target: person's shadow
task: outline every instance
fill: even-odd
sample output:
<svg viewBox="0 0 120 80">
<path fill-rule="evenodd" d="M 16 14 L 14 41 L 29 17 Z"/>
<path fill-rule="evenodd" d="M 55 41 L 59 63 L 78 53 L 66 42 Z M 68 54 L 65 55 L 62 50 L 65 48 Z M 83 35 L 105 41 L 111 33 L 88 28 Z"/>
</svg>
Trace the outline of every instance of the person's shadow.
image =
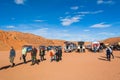
<svg viewBox="0 0 120 80">
<path fill-rule="evenodd" d="M 116 58 L 120 58 L 120 56 L 115 56 Z"/>
<path fill-rule="evenodd" d="M 105 56 L 100 56 L 98 59 L 100 60 L 107 61 L 108 61 Z"/>
<path fill-rule="evenodd" d="M 11 68 L 11 65 L 6 65 L 8 66 L 4 66 L 0 68 L 0 70 L 2 70 L 6 69 Z M 24 62 L 22 62 L 17 64 L 13 67 L 18 66 L 24 64 Z M 25 63 L 27 63 L 31 62 L 31 60 L 29 60 Z"/>
</svg>

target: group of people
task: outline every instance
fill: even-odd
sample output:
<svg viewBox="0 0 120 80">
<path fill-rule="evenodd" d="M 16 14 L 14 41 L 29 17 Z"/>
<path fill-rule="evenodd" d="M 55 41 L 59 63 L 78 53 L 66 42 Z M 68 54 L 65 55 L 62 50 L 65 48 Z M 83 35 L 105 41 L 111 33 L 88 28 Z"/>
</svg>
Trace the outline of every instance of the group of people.
<svg viewBox="0 0 120 80">
<path fill-rule="evenodd" d="M 30 65 L 33 65 L 37 63 L 38 65 L 39 63 L 39 61 L 43 61 L 47 59 L 45 59 L 45 54 L 46 50 L 43 48 L 39 49 L 39 54 L 40 58 L 38 61 L 37 56 L 38 51 L 34 46 L 30 52 L 31 54 L 31 58 L 32 64 Z M 50 59 L 51 63 L 53 61 L 58 61 L 62 60 L 62 49 L 60 48 L 54 48 L 49 51 Z M 10 62 L 12 67 L 15 66 L 14 60 L 16 55 L 16 52 L 14 48 L 12 46 L 10 50 L 10 55 L 9 56 Z M 114 57 L 113 52 L 111 47 L 109 46 L 107 46 L 106 49 L 106 57 L 108 61 L 111 61 L 111 55 L 113 59 Z M 27 50 L 24 46 L 22 50 L 22 54 L 20 58 L 21 59 L 23 59 L 23 62 L 26 64 L 27 63 L 26 58 L 27 54 Z M 84 52 L 84 49 L 82 48 L 77 48 L 80 49 L 80 52 Z"/>
<path fill-rule="evenodd" d="M 37 48 L 33 47 L 31 51 L 30 50 L 31 56 L 31 60 L 32 64 L 30 65 L 38 64 L 39 66 L 39 62 L 42 61 L 46 60 L 45 57 L 46 50 L 44 48 L 40 48 L 39 51 L 39 53 L 40 59 L 37 59 L 37 55 L 38 51 Z M 50 61 L 56 60 L 57 61 L 62 60 L 62 49 L 56 48 L 51 50 L 50 50 L 49 54 L 50 52 Z M 14 48 L 12 47 L 11 46 L 9 58 L 10 59 L 11 67 L 14 67 L 15 65 L 14 61 L 16 54 L 16 52 Z M 20 60 L 23 59 L 23 63 L 26 64 L 27 63 L 26 58 L 27 54 L 27 50 L 26 47 L 23 47 L 22 50 L 22 54 L 20 58 Z"/>
<path fill-rule="evenodd" d="M 37 50 L 34 46 L 30 52 L 31 52 L 31 58 L 32 64 L 30 65 L 34 65 L 35 63 L 39 64 L 39 63 L 36 57 L 37 57 Z M 26 64 L 27 63 L 26 58 L 27 54 L 27 50 L 24 46 L 22 49 L 22 57 L 21 55 L 20 60 L 23 59 L 23 62 Z"/>
<path fill-rule="evenodd" d="M 55 48 L 51 50 L 50 51 L 50 57 L 51 57 L 50 61 L 52 62 L 53 60 L 58 61 L 62 60 L 62 49 L 60 48 Z"/>
</svg>

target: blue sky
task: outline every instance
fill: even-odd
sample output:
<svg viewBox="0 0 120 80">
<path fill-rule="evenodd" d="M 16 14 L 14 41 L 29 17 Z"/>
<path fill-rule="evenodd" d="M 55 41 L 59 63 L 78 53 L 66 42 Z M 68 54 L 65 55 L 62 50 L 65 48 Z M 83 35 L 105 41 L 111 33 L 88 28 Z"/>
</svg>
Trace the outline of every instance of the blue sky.
<svg viewBox="0 0 120 80">
<path fill-rule="evenodd" d="M 79 40 L 92 41 L 101 40 L 112 37 L 120 37 L 120 1 L 118 0 L 0 0 L 0 29 L 3 30 L 12 30 L 16 31 L 33 33 L 34 34 L 45 37 L 45 38 L 54 39 L 70 40 L 79 41 Z"/>
</svg>

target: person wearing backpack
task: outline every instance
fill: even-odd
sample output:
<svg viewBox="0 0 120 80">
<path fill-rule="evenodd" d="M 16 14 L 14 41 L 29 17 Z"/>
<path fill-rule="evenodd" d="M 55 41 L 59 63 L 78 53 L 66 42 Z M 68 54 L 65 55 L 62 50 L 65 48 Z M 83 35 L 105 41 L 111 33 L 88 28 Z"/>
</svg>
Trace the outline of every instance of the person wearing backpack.
<svg viewBox="0 0 120 80">
<path fill-rule="evenodd" d="M 113 46 L 110 46 L 111 52 L 112 59 L 114 59 L 113 50 Z"/>
<path fill-rule="evenodd" d="M 26 47 L 23 47 L 22 50 L 22 57 L 25 64 L 27 63 L 26 60 L 27 51 Z M 21 60 L 21 57 L 20 58 Z"/>
<path fill-rule="evenodd" d="M 108 46 L 107 45 L 106 52 L 106 56 L 108 61 L 112 61 L 111 60 L 112 49 Z"/>
<path fill-rule="evenodd" d="M 42 61 L 46 59 L 44 59 L 45 53 L 45 51 L 42 47 L 39 52 L 41 52 L 39 54 L 41 62 Z"/>
<path fill-rule="evenodd" d="M 34 46 L 34 48 L 32 48 L 31 55 L 32 60 L 32 64 L 30 65 L 34 65 L 35 63 L 39 64 L 37 58 L 36 59 L 37 54 L 37 50 Z"/>
<path fill-rule="evenodd" d="M 11 65 L 12 63 L 11 67 L 14 67 L 15 66 L 14 59 L 16 55 L 15 49 L 12 47 L 11 48 L 9 57 L 10 61 Z"/>
</svg>

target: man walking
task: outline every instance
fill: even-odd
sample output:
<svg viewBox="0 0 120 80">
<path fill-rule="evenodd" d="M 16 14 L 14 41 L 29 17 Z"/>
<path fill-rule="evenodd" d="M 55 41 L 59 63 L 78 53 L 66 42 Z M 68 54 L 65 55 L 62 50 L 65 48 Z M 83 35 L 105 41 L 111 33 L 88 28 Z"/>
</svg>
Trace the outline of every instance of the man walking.
<svg viewBox="0 0 120 80">
<path fill-rule="evenodd" d="M 30 65 L 34 65 L 35 63 L 39 64 L 38 60 L 36 58 L 37 54 L 37 50 L 34 46 L 34 48 L 32 48 L 31 55 L 32 60 L 32 64 Z"/>
<path fill-rule="evenodd" d="M 110 61 L 111 61 L 111 58 L 112 50 L 108 45 L 106 51 L 107 60 Z"/>
<path fill-rule="evenodd" d="M 45 49 L 43 48 L 41 48 L 39 52 L 41 53 L 39 53 L 40 59 L 41 61 L 45 60 L 44 55 L 45 57 Z"/>
<path fill-rule="evenodd" d="M 11 67 L 14 67 L 15 65 L 14 60 L 16 53 L 13 47 L 11 47 L 9 59 L 10 59 L 10 63 L 12 64 Z"/>
</svg>

